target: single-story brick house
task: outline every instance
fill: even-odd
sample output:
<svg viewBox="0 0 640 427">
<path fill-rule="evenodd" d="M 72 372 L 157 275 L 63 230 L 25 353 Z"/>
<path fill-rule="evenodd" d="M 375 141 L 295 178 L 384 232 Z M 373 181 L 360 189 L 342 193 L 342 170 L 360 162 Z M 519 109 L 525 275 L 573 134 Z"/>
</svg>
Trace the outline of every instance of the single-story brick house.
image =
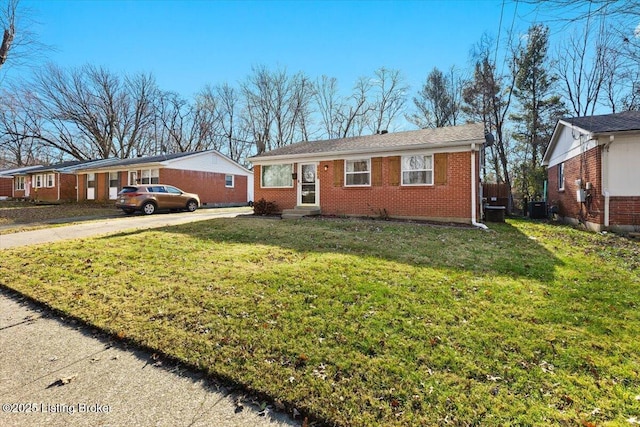
<svg viewBox="0 0 640 427">
<path fill-rule="evenodd" d="M 69 201 L 77 200 L 77 178 L 74 172 L 76 167 L 86 163 L 96 162 L 94 161 L 67 161 L 51 165 L 44 165 L 30 169 L 12 173 L 13 181 L 13 198 L 25 198 L 40 201 L 52 202 Z"/>
<path fill-rule="evenodd" d="M 47 166 L 41 166 L 12 173 L 13 185 L 13 197 L 52 202 L 93 200 L 98 201 L 115 200 L 117 194 L 124 186 L 139 183 L 160 183 L 173 185 L 185 191 L 198 193 L 202 204 L 217 206 L 244 205 L 253 200 L 253 173 L 215 150 L 179 153 L 128 159 L 105 159 L 86 161 L 69 161 Z"/>
<path fill-rule="evenodd" d="M 41 165 L 35 165 L 31 166 L 27 166 L 18 168 L 4 170 L 0 171 L 0 197 L 5 198 L 14 197 L 14 174 L 19 174 L 26 171 L 37 168 L 41 167 Z M 24 182 L 23 180 L 21 186 L 24 187 Z"/>
<path fill-rule="evenodd" d="M 290 209 L 320 211 L 324 215 L 386 217 L 478 224 L 481 191 L 479 174 L 480 158 L 485 140 L 485 132 L 482 124 L 467 124 L 458 126 L 362 136 L 339 139 L 297 143 L 255 156 L 249 159 L 254 164 L 255 182 L 255 199 L 275 202 L 280 212 Z"/>
<path fill-rule="evenodd" d="M 606 229 L 624 232 L 640 230 L 640 111 L 631 111 L 622 113 L 560 119 L 556 126 L 542 163 L 548 168 L 548 204 L 554 207 L 560 219 L 573 224 L 583 223 L 589 229 L 598 231 Z"/>
<path fill-rule="evenodd" d="M 198 193 L 203 205 L 217 206 L 244 205 L 253 200 L 253 172 L 215 150 L 191 152 L 125 159 L 111 159 L 98 163 L 92 163 L 81 165 L 75 168 L 77 179 L 77 200 L 98 200 L 102 201 L 115 200 L 118 192 L 126 185 L 160 183 L 173 185 L 187 192 Z"/>
</svg>

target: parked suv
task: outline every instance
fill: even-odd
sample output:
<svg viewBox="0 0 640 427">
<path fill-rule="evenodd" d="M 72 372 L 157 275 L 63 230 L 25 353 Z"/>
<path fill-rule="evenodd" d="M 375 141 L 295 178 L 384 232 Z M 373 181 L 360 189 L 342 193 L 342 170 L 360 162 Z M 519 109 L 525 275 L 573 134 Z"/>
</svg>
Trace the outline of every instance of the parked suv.
<svg viewBox="0 0 640 427">
<path fill-rule="evenodd" d="M 173 186 L 160 184 L 125 186 L 118 194 L 116 203 L 116 207 L 122 209 L 126 214 L 130 214 L 138 210 L 149 216 L 160 209 L 195 211 L 200 205 L 200 200 L 198 194 L 187 193 Z"/>
</svg>

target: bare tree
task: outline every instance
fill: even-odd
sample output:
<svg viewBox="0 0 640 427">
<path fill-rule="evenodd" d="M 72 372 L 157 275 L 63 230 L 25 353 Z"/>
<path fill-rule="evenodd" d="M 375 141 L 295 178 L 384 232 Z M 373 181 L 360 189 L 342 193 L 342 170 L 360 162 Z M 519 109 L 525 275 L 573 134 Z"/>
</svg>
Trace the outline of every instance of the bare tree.
<svg viewBox="0 0 640 427">
<path fill-rule="evenodd" d="M 37 61 L 38 55 L 53 48 L 40 42 L 37 36 L 32 29 L 37 24 L 32 18 L 33 14 L 30 10 L 23 7 L 19 0 L 0 0 L 0 70 L 5 66 L 7 71 L 11 67 L 33 66 Z"/>
<path fill-rule="evenodd" d="M 373 108 L 369 99 L 372 86 L 369 78 L 362 77 L 357 80 L 351 95 L 343 105 L 338 114 L 338 130 L 340 138 L 362 135 L 365 127 L 369 122 L 371 113 Z"/>
<path fill-rule="evenodd" d="M 313 86 L 308 78 L 302 72 L 291 76 L 283 69 L 271 71 L 264 67 L 253 67 L 253 72 L 241 86 L 246 108 L 245 124 L 251 131 L 258 155 L 263 152 L 299 141 L 308 137 L 311 117 L 310 101 L 313 91 Z"/>
<path fill-rule="evenodd" d="M 175 92 L 163 92 L 156 100 L 156 124 L 153 129 L 157 136 L 153 139 L 155 152 L 187 152 L 214 148 L 219 149 L 216 145 L 214 136 L 216 121 L 215 101 L 207 99 L 206 103 L 201 100 L 200 95 L 194 106 Z"/>
<path fill-rule="evenodd" d="M 122 78 L 102 68 L 87 66 L 66 71 L 52 64 L 36 73 L 33 81 L 22 89 L 20 96 L 31 101 L 23 108 L 25 131 L 21 137 L 37 139 L 42 143 L 78 159 L 105 158 L 113 156 L 124 158 L 144 153 L 145 138 L 149 135 L 148 128 L 152 125 L 154 116 L 153 100 L 157 93 L 155 82 L 151 76 L 141 74 L 133 77 Z"/>
<path fill-rule="evenodd" d="M 578 116 L 593 115 L 598 104 L 602 103 L 603 99 L 607 92 L 613 97 L 615 83 L 619 77 L 617 52 L 612 48 L 613 38 L 606 30 L 603 19 L 598 32 L 593 31 L 587 25 L 580 36 L 574 35 L 563 44 L 559 46 L 554 63 L 554 68 L 560 80 L 559 90 L 571 108 L 571 114 Z M 598 39 L 592 41 L 594 32 Z M 615 110 L 615 105 L 610 106 Z"/>
<path fill-rule="evenodd" d="M 408 88 L 399 70 L 393 70 L 382 67 L 375 71 L 375 75 L 372 81 L 372 90 L 374 98 L 371 104 L 372 114 L 371 130 L 375 133 L 388 130 L 394 120 L 400 116 L 404 107 L 406 100 L 406 95 Z"/>
<path fill-rule="evenodd" d="M 18 6 L 19 0 L 8 0 L 6 6 L 0 15 L 0 28 L 3 32 L 3 36 L 0 45 L 0 68 L 6 63 L 14 43 L 16 32 L 16 13 Z"/>
<path fill-rule="evenodd" d="M 35 164 L 41 156 L 40 147 L 36 140 L 33 138 L 23 136 L 27 133 L 23 104 L 29 100 L 24 98 L 20 99 L 17 94 L 4 91 L 0 94 L 0 151 L 4 154 L 5 162 L 12 166 L 19 167 Z"/>
<path fill-rule="evenodd" d="M 243 106 L 239 91 L 226 83 L 214 88 L 213 92 L 217 98 L 216 107 L 217 112 L 216 117 L 219 122 L 218 131 L 215 137 L 220 140 L 221 146 L 221 151 L 235 161 L 242 163 L 251 153 L 252 145 L 249 137 L 250 133 L 242 120 Z"/>
</svg>

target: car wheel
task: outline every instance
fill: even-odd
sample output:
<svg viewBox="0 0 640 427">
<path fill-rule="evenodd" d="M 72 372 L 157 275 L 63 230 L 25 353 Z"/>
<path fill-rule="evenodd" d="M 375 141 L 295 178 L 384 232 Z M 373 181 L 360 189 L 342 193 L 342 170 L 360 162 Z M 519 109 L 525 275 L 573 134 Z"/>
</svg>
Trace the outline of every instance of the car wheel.
<svg viewBox="0 0 640 427">
<path fill-rule="evenodd" d="M 128 215 L 132 214 L 136 211 L 133 209 L 122 209 L 125 214 Z"/>
<path fill-rule="evenodd" d="M 154 203 L 152 202 L 147 202 L 143 204 L 142 209 L 143 213 L 147 215 L 150 215 L 154 213 L 156 209 L 156 207 Z"/>
<path fill-rule="evenodd" d="M 187 203 L 186 208 L 189 212 L 193 212 L 198 208 L 198 204 L 197 201 L 193 200 L 191 200 Z"/>
</svg>

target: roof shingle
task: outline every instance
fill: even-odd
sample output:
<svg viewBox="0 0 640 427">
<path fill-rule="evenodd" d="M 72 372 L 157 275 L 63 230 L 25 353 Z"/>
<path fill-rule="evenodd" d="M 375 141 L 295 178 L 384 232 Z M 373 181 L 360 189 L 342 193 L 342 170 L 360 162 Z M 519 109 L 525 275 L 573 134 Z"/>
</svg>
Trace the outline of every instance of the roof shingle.
<svg viewBox="0 0 640 427">
<path fill-rule="evenodd" d="M 627 111 L 625 112 L 612 114 L 567 118 L 563 119 L 564 121 L 587 131 L 594 133 L 603 133 L 640 130 L 640 111 Z"/>
<path fill-rule="evenodd" d="M 464 125 L 381 134 L 317 141 L 305 141 L 296 143 L 267 152 L 251 158 L 251 160 L 267 159 L 271 157 L 284 156 L 316 155 L 345 152 L 359 152 L 376 151 L 382 149 L 387 149 L 391 150 L 420 145 L 441 143 L 450 144 L 478 141 L 484 141 L 484 126 L 478 122 Z"/>
</svg>

